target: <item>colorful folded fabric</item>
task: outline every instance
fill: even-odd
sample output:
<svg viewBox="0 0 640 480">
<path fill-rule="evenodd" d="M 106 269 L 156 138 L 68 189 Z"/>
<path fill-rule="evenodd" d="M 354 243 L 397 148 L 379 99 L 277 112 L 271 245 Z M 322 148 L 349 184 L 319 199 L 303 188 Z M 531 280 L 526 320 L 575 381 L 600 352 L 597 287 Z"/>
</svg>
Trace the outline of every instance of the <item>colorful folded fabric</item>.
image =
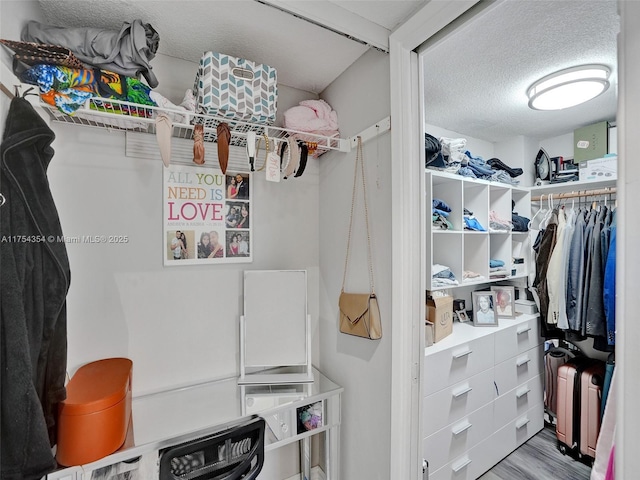
<svg viewBox="0 0 640 480">
<path fill-rule="evenodd" d="M 141 105 L 157 106 L 150 96 L 151 89 L 139 80 L 104 70 L 76 69 L 63 66 L 44 64 L 39 64 L 23 72 L 20 76 L 21 81 L 38 86 L 42 100 L 46 103 L 57 108 L 63 113 L 70 115 L 83 106 L 88 99 L 98 96 L 120 100 Z M 128 114 L 132 116 L 150 116 L 152 112 L 147 112 L 146 109 L 133 109 L 126 106 L 115 107 L 99 101 L 96 105 L 90 105 L 94 109 Z"/>
<path fill-rule="evenodd" d="M 19 79 L 23 82 L 38 86 L 43 102 L 56 107 L 65 114 L 71 114 L 83 105 L 85 101 L 93 96 L 93 85 L 95 81 L 94 71 L 86 69 L 75 69 L 62 66 L 43 64 L 39 64 L 23 72 Z"/>
</svg>

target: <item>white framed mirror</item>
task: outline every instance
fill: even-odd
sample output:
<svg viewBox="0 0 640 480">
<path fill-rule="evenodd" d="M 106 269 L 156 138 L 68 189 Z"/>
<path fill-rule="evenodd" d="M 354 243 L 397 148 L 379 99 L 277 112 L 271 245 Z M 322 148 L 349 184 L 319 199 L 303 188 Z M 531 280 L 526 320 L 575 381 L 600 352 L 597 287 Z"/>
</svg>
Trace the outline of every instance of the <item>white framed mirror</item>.
<svg viewBox="0 0 640 480">
<path fill-rule="evenodd" d="M 240 384 L 289 383 L 312 382 L 310 318 L 307 312 L 307 283 L 305 270 L 250 270 L 244 272 L 244 314 L 240 319 Z"/>
</svg>

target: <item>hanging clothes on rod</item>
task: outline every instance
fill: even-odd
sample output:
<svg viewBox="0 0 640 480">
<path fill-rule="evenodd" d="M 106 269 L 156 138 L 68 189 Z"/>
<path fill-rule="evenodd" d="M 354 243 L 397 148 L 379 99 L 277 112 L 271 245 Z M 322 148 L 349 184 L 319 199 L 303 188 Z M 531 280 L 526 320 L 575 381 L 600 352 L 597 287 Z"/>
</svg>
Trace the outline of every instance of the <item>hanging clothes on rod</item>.
<svg viewBox="0 0 640 480">
<path fill-rule="evenodd" d="M 547 338 L 563 338 L 569 340 L 583 340 L 587 337 L 594 337 L 594 348 L 604 351 L 610 351 L 615 342 L 615 255 L 615 211 L 612 207 L 611 195 L 615 195 L 615 188 L 556 195 L 559 199 L 578 198 L 587 201 L 553 206 L 553 196 L 547 197 L 547 210 L 540 225 L 540 229 L 534 245 L 536 273 L 531 289 L 539 308 L 543 335 Z M 544 204 L 543 196 L 532 199 Z M 542 206 L 533 219 L 543 210 Z"/>
</svg>

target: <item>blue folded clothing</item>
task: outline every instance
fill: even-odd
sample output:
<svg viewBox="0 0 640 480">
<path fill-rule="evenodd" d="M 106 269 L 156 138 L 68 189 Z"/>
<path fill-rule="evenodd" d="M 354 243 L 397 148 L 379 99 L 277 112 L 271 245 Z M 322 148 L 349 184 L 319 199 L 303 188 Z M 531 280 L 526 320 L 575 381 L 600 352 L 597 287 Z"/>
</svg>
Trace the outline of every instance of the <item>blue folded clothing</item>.
<svg viewBox="0 0 640 480">
<path fill-rule="evenodd" d="M 513 231 L 520 232 L 527 232 L 528 230 L 528 225 L 530 221 L 529 218 L 523 217 L 513 213 L 512 215 Z"/>
<path fill-rule="evenodd" d="M 505 265 L 504 261 L 496 259 L 490 259 L 490 268 L 501 267 Z"/>
<path fill-rule="evenodd" d="M 447 205 L 447 203 L 440 199 L 436 198 L 435 197 L 432 201 L 432 207 L 446 212 L 451 212 L 451 208 Z"/>
<path fill-rule="evenodd" d="M 435 213 L 439 214 L 445 217 L 445 218 L 449 216 L 450 209 L 449 211 L 442 210 L 438 208 L 433 207 L 432 210 L 432 214 Z"/>
<path fill-rule="evenodd" d="M 478 221 L 475 217 L 467 216 L 464 217 L 465 227 L 466 229 L 478 231 L 486 231 L 486 230 Z"/>
</svg>

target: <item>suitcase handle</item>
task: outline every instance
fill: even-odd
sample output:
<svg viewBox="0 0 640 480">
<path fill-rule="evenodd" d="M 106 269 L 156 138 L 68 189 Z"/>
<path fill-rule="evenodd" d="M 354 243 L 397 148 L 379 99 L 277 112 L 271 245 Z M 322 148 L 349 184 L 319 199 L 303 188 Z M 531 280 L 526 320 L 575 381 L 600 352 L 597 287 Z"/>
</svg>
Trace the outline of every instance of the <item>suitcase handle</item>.
<svg viewBox="0 0 640 480">
<path fill-rule="evenodd" d="M 453 392 L 452 391 L 453 398 L 457 398 L 468 393 L 472 391 L 472 387 L 470 387 L 467 383 L 465 386 L 461 387 L 462 388 Z"/>
<path fill-rule="evenodd" d="M 453 358 L 457 359 L 468 355 L 472 353 L 473 352 L 471 349 L 467 349 L 467 350 L 457 352 L 453 354 Z"/>
<path fill-rule="evenodd" d="M 521 358 L 516 361 L 516 366 L 519 367 L 520 367 L 530 362 L 532 360 L 527 356 Z"/>
<path fill-rule="evenodd" d="M 470 458 L 466 457 L 456 464 L 452 464 L 452 470 L 456 473 L 458 472 L 467 466 L 471 463 L 471 459 Z"/>
<path fill-rule="evenodd" d="M 465 420 L 465 423 L 453 427 L 452 430 L 453 435 L 457 436 L 458 435 L 462 433 L 472 427 L 471 423 Z"/>
</svg>

